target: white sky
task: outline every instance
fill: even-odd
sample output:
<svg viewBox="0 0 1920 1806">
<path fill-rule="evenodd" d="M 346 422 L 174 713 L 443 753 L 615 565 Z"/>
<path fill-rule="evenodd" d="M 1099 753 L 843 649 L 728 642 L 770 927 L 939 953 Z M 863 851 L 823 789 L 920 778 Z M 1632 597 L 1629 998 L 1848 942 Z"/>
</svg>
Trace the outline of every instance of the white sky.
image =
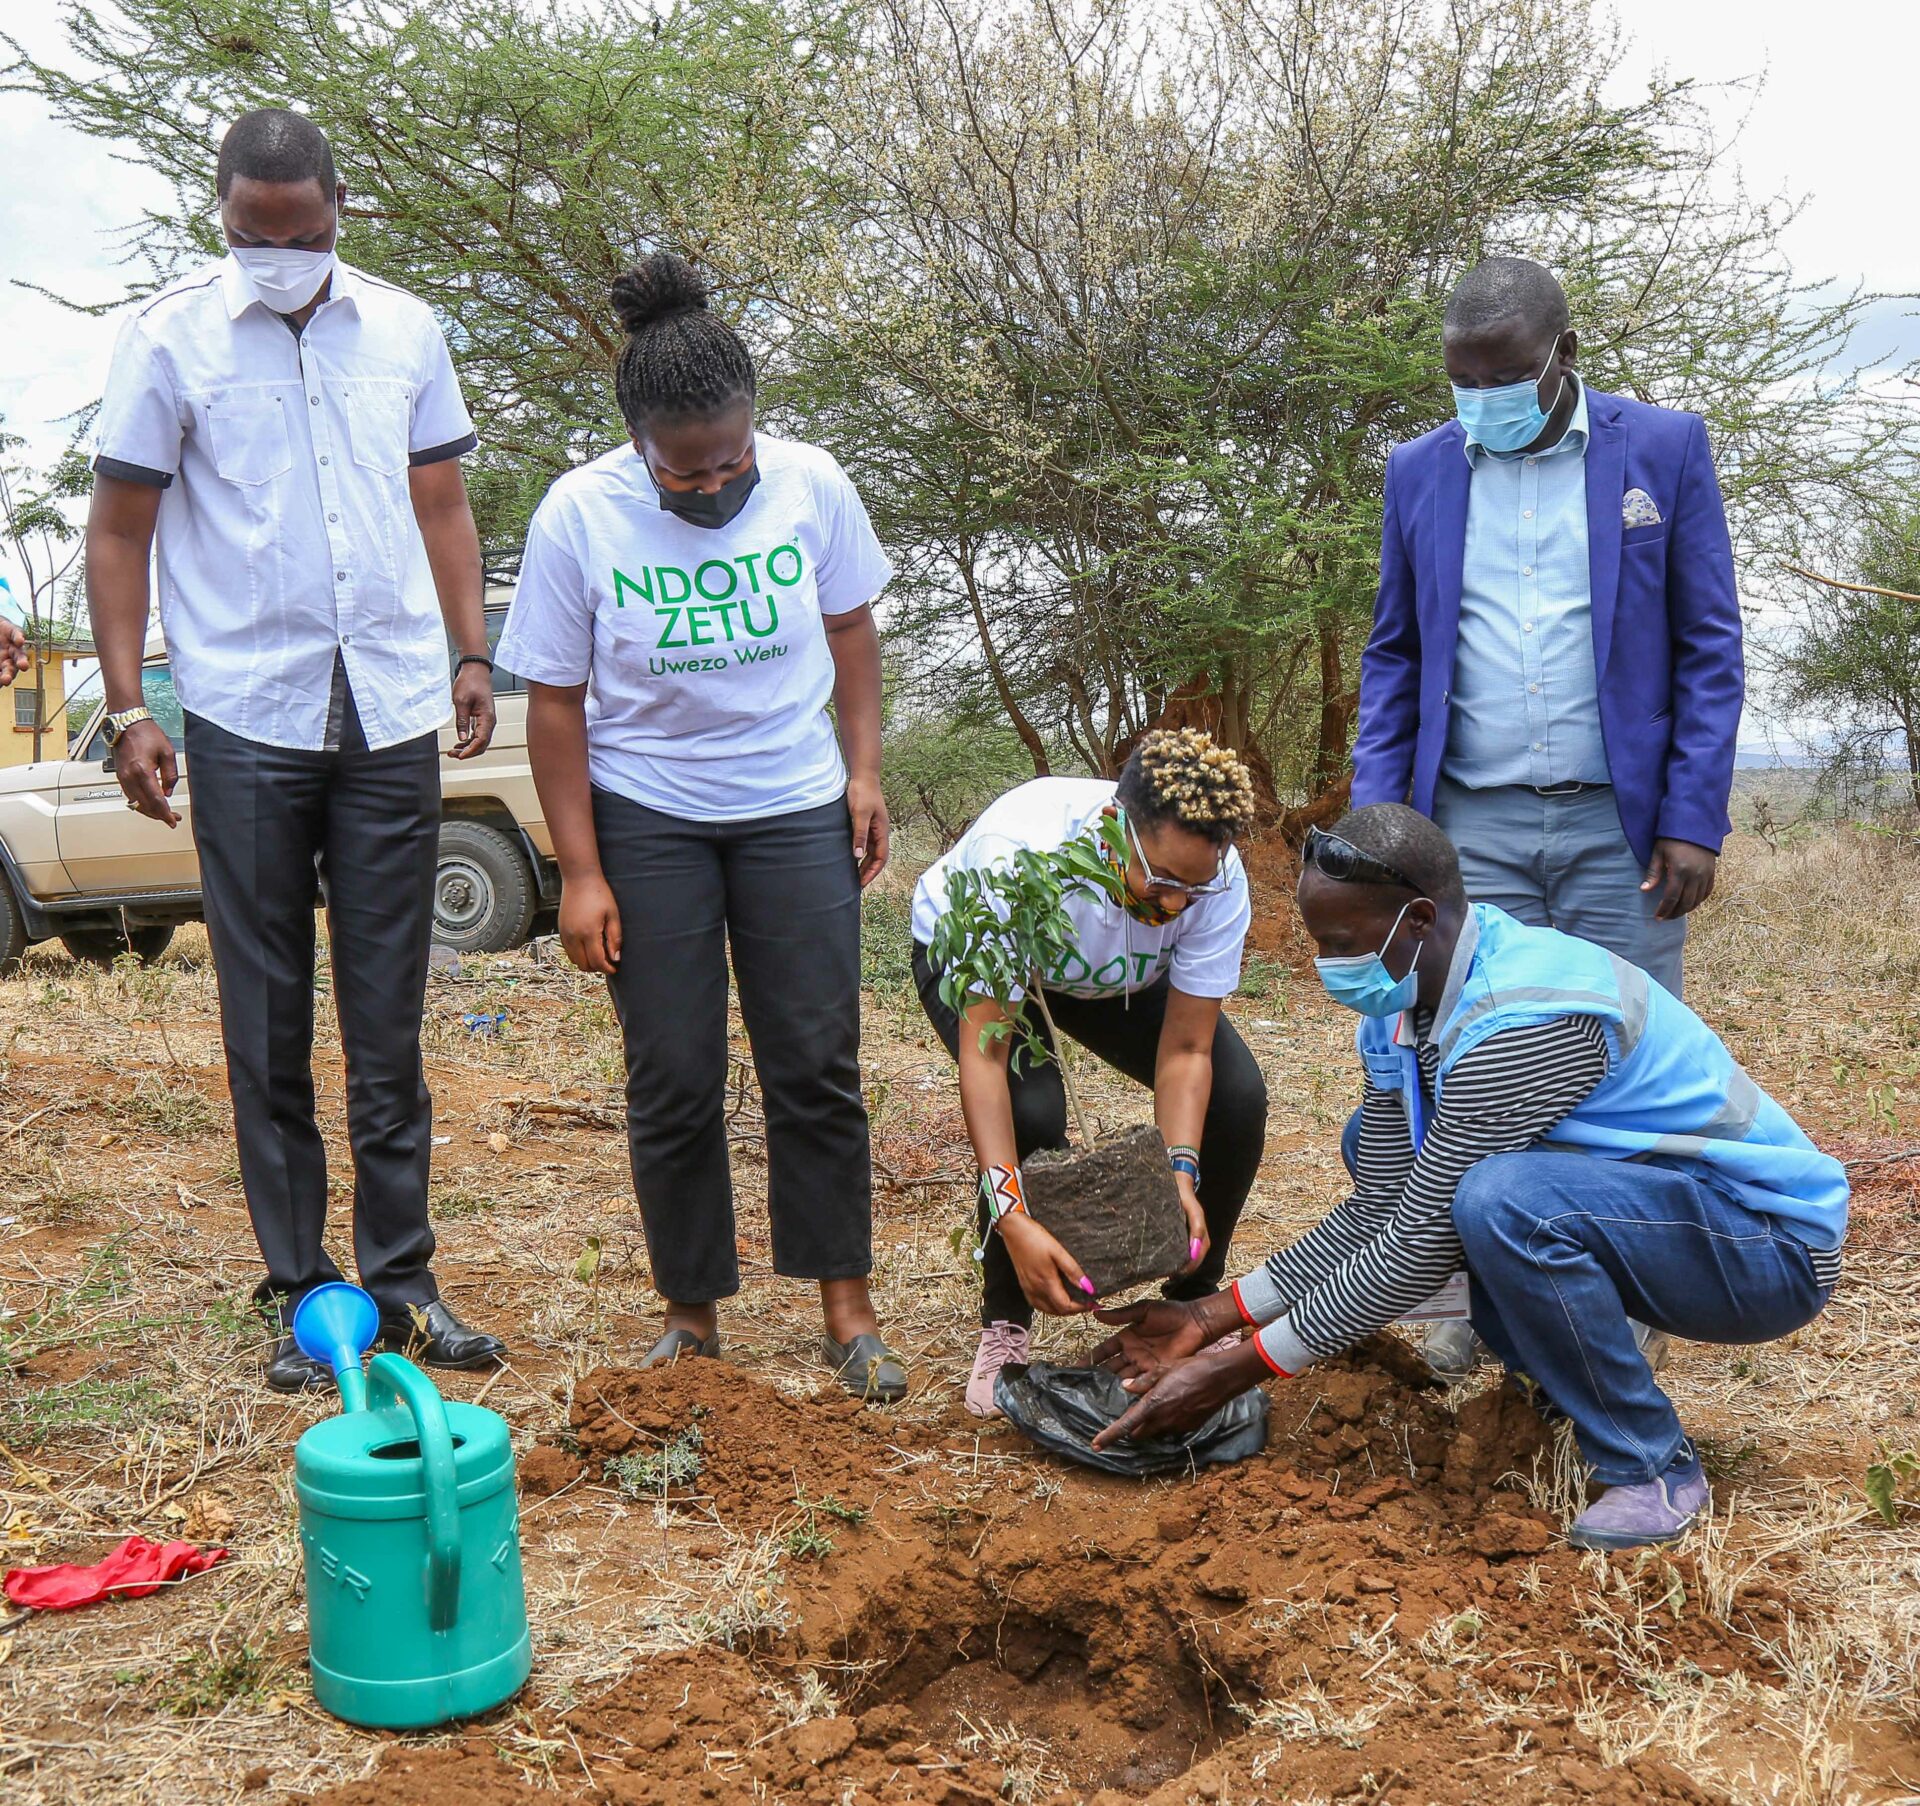
<svg viewBox="0 0 1920 1806">
<path fill-rule="evenodd" d="M 1761 79 L 1709 97 L 1724 132 L 1742 128 L 1735 158 L 1750 191 L 1806 197 L 1802 213 L 1783 237 L 1782 248 L 1800 277 L 1896 294 L 1920 294 L 1920 224 L 1916 224 L 1913 79 L 1920 62 L 1920 0 L 1613 0 L 1611 9 L 1632 40 L 1616 94 L 1660 69 L 1711 84 Z M 114 160 L 106 147 L 60 127 L 27 95 L 0 95 L 0 239 L 8 282 L 0 288 L 0 413 L 40 456 L 58 450 L 67 433 L 60 420 L 98 395 L 114 322 L 73 313 L 17 284 L 38 285 L 78 299 L 105 300 L 118 292 L 113 235 L 165 190 L 145 173 Z M 1891 301 L 1879 308 L 1858 347 L 1861 357 L 1920 355 L 1920 302 Z M 56 0 L 7 0 L 7 26 L 36 53 L 51 59 L 61 49 Z"/>
</svg>

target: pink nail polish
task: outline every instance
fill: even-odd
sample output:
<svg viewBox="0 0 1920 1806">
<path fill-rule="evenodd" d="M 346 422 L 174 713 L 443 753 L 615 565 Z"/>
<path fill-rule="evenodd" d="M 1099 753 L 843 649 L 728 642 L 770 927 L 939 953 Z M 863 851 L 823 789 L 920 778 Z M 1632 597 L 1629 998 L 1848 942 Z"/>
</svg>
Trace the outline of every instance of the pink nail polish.
<svg viewBox="0 0 1920 1806">
<path fill-rule="evenodd" d="M 1202 1245 L 1200 1239 L 1196 1237 L 1190 1241 L 1189 1260 L 1198 1260 L 1202 1250 Z"/>
<path fill-rule="evenodd" d="M 1091 1279 L 1083 1275 L 1078 1282 L 1079 1286 L 1089 1296 L 1095 1295 L 1095 1288 Z"/>
</svg>

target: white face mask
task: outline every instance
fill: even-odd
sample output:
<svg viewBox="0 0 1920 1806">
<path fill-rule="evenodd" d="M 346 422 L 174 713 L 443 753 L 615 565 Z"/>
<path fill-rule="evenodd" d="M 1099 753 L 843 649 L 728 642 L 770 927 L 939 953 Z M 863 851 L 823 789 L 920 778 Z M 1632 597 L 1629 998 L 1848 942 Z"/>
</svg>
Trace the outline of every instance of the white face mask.
<svg viewBox="0 0 1920 1806">
<path fill-rule="evenodd" d="M 284 248 L 233 246 L 229 251 L 249 278 L 259 298 L 271 309 L 280 313 L 294 313 L 311 301 L 334 271 L 338 253 L 333 249 L 323 252 Z"/>
</svg>

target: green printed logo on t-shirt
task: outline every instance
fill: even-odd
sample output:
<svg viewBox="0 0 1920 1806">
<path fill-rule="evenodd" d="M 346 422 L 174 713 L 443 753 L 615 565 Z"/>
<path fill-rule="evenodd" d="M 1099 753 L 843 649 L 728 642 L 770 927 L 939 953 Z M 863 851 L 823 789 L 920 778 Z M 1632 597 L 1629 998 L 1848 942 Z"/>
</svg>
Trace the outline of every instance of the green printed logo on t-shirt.
<svg viewBox="0 0 1920 1806">
<path fill-rule="evenodd" d="M 696 652 L 702 648 L 731 647 L 732 663 L 744 665 L 784 655 L 786 647 L 762 645 L 779 627 L 778 591 L 792 589 L 802 578 L 805 564 L 798 547 L 790 542 L 770 550 L 707 560 L 690 570 L 670 563 L 641 566 L 637 577 L 615 568 L 612 575 L 616 607 L 647 606 L 653 611 L 659 652 Z M 654 673 L 727 669 L 727 659 L 710 655 L 686 659 L 650 659 Z"/>
<path fill-rule="evenodd" d="M 1046 980 L 1050 987 L 1084 994 L 1097 993 L 1117 994 L 1128 987 L 1136 990 L 1146 987 L 1150 974 L 1170 964 L 1172 947 L 1163 946 L 1155 950 L 1115 954 L 1096 970 L 1082 953 L 1072 948 L 1065 950 L 1056 961 Z"/>
</svg>

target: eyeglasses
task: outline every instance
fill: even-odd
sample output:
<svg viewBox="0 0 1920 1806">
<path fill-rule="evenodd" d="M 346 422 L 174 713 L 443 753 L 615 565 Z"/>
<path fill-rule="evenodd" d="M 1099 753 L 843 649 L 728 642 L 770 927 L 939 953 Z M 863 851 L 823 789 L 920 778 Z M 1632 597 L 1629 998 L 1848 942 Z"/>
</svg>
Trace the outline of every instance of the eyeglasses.
<svg viewBox="0 0 1920 1806">
<path fill-rule="evenodd" d="M 1147 859 L 1131 820 L 1126 819 L 1126 828 L 1134 854 L 1140 864 L 1146 889 L 1150 892 L 1196 898 L 1222 893 L 1229 888 L 1229 880 L 1225 870 L 1225 851 L 1221 855 L 1220 868 L 1213 879 L 1197 886 L 1181 880 L 1156 875 Z"/>
<path fill-rule="evenodd" d="M 1303 846 L 1303 861 L 1337 882 L 1387 883 L 1420 893 L 1425 889 L 1392 865 L 1365 852 L 1344 838 L 1316 827 L 1309 830 Z"/>
</svg>

